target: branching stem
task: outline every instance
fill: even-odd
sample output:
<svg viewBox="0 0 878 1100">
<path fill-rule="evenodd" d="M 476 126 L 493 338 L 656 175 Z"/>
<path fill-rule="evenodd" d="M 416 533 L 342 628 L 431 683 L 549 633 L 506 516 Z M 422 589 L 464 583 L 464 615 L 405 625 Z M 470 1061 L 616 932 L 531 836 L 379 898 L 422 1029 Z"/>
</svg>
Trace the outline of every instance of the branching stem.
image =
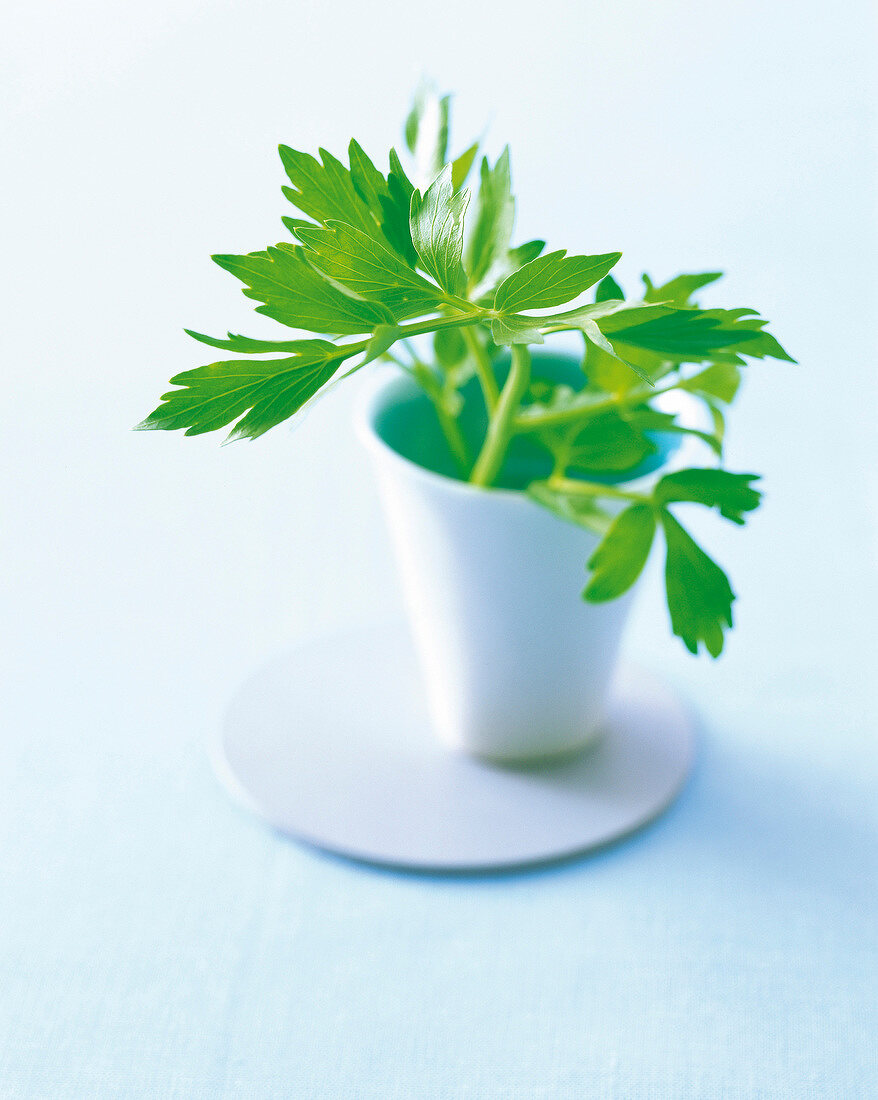
<svg viewBox="0 0 878 1100">
<path fill-rule="evenodd" d="M 519 434 L 541 431 L 545 428 L 563 426 L 587 420 L 594 416 L 609 410 L 636 406 L 679 387 L 679 382 L 661 388 L 647 387 L 639 387 L 621 395 L 614 395 L 591 403 L 537 415 L 520 416 L 515 419 L 514 431 Z"/>
<path fill-rule="evenodd" d="M 510 369 L 494 411 L 490 416 L 484 444 L 469 479 L 472 484 L 486 487 L 491 485 L 499 474 L 514 433 L 514 420 L 530 382 L 531 364 L 530 351 L 526 345 L 513 345 Z"/>
</svg>

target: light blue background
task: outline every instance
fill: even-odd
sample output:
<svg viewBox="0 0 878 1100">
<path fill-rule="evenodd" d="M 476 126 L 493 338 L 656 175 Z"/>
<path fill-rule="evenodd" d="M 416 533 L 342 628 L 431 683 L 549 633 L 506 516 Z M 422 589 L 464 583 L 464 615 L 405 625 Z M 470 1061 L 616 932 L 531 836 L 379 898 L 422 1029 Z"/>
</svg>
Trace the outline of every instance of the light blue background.
<svg viewBox="0 0 878 1100">
<path fill-rule="evenodd" d="M 2 136 L 4 155 L 2 526 L 3 718 L 0 733 L 0 1098 L 586 1098 L 865 1097 L 875 1095 L 876 835 L 875 363 L 874 36 L 866 4 L 541 3 L 427 6 L 164 0 L 147 5 L 38 2 L 6 19 Z M 731 273 L 709 302 L 759 306 L 802 365 L 754 364 L 731 428 L 729 465 L 764 473 L 767 505 L 744 533 L 706 519 L 702 529 L 739 590 L 738 627 L 721 662 L 692 661 L 668 635 L 654 562 L 628 638 L 628 651 L 674 682 L 701 716 L 701 754 L 694 778 L 674 810 L 643 836 L 584 862 L 540 873 L 464 881 L 380 873 L 305 851 L 272 834 L 231 804 L 211 777 L 204 748 L 237 681 L 289 640 L 393 612 L 400 599 L 374 492 L 347 424 L 357 383 L 319 404 L 293 433 L 281 428 L 253 446 L 129 432 L 173 374 L 204 360 L 179 330 L 270 332 L 208 254 L 257 248 L 283 236 L 277 141 L 340 149 L 353 132 L 376 155 L 395 139 L 410 90 L 423 70 L 458 91 L 458 147 L 490 119 L 490 147 L 512 142 L 521 239 L 540 234 L 575 251 L 624 250 L 623 279 L 724 266 Z"/>
</svg>

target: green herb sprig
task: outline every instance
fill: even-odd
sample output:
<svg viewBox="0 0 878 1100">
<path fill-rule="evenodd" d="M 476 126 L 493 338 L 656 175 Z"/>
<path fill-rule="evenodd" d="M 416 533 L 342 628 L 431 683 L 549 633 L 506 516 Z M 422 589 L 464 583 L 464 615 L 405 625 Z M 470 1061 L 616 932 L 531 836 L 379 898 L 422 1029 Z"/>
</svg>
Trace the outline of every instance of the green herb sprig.
<svg viewBox="0 0 878 1100">
<path fill-rule="evenodd" d="M 378 358 L 396 363 L 419 383 L 433 407 L 459 477 L 487 489 L 498 482 L 514 441 L 527 438 L 551 458 L 552 473 L 523 487 L 537 503 L 602 535 L 583 597 L 594 603 L 618 598 L 637 580 L 659 529 L 666 542 L 666 589 L 672 629 L 693 654 L 703 645 L 714 658 L 721 652 L 735 597 L 726 575 L 684 529 L 671 508 L 679 503 L 699 503 L 738 525 L 761 502 L 755 476 L 712 467 L 682 470 L 660 478 L 648 494 L 604 483 L 603 477 L 630 470 L 656 451 L 655 432 L 698 435 L 722 460 L 725 410 L 736 396 L 746 358 L 791 360 L 754 309 L 701 309 L 692 297 L 721 273 L 684 274 L 658 286 L 644 274 L 642 295 L 628 300 L 610 273 L 622 254 L 569 255 L 563 249 L 545 253 L 545 241 L 512 245 L 515 208 L 508 147 L 493 164 L 482 156 L 474 185 L 466 186 L 479 152 L 477 142 L 453 159 L 448 156 L 450 100 L 424 89 L 404 125 L 416 187 L 393 148 L 384 174 L 355 140 L 350 141 L 347 165 L 322 148 L 318 159 L 282 145 L 279 153 L 290 183 L 282 191 L 302 216 L 282 218 L 293 239 L 244 255 L 214 255 L 215 262 L 241 280 L 257 311 L 297 332 L 292 340 L 264 340 L 238 335 L 216 338 L 186 329 L 199 342 L 237 356 L 176 374 L 158 406 L 137 428 L 206 433 L 233 425 L 228 439 L 256 438 L 292 416 L 334 379 L 348 376 Z M 583 385 L 571 388 L 534 377 L 530 347 L 557 333 L 573 331 L 583 337 Z M 655 406 L 656 397 L 675 390 L 693 393 L 709 411 L 712 431 L 696 430 Z M 462 388 L 477 378 L 486 427 L 474 449 L 461 429 Z M 409 341 L 432 333 L 433 361 L 425 363 Z"/>
</svg>

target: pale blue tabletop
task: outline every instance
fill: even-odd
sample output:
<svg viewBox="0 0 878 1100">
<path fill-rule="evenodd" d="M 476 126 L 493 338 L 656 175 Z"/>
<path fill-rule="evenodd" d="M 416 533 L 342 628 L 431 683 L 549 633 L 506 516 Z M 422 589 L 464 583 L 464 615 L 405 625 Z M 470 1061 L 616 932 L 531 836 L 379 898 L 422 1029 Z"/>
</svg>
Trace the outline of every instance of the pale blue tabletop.
<svg viewBox="0 0 878 1100">
<path fill-rule="evenodd" d="M 532 8 L 453 3 L 438 14 L 391 3 L 383 30 L 365 5 L 317 8 L 264 3 L 54 6 L 46 0 L 14 14 L 1 137 L 18 168 L 2 180 L 10 239 L 3 266 L 5 409 L 2 449 L 2 728 L 0 732 L 0 1099 L 5 1100 L 372 1098 L 863 1099 L 878 1094 L 876 1047 L 876 714 L 874 220 L 874 92 L 865 4 L 840 29 L 822 8 L 797 13 L 795 27 L 766 5 L 622 4 L 593 11 L 555 0 Z M 669 636 L 653 561 L 626 642 L 626 652 L 667 679 L 699 716 L 699 762 L 678 804 L 647 832 L 595 856 L 549 870 L 471 879 L 378 871 L 307 850 L 275 834 L 230 801 L 211 773 L 206 746 L 238 681 L 285 643 L 393 613 L 401 598 L 374 492 L 348 424 L 357 383 L 320 403 L 293 434 L 283 428 L 251 446 L 128 432 L 175 372 L 203 361 L 178 330 L 269 332 L 207 254 L 261 247 L 282 234 L 276 141 L 340 149 L 353 131 L 373 150 L 395 139 L 408 90 L 423 69 L 460 91 L 462 140 L 492 115 L 492 148 L 509 138 L 517 167 L 522 239 L 540 232 L 578 252 L 624 248 L 623 275 L 632 284 L 645 257 L 659 275 L 725 266 L 733 273 L 710 303 L 758 305 L 801 363 L 754 365 L 730 430 L 729 467 L 764 473 L 767 505 L 743 533 L 707 519 L 703 533 L 739 591 L 738 626 L 721 661 L 691 660 Z"/>
</svg>

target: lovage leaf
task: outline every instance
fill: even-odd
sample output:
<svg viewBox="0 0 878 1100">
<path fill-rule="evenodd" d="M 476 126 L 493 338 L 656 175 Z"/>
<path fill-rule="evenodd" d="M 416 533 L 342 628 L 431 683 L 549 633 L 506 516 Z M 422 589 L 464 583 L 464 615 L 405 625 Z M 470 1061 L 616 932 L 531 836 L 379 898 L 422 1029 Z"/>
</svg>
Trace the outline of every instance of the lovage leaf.
<svg viewBox="0 0 878 1100">
<path fill-rule="evenodd" d="M 302 246 L 283 243 L 266 251 L 242 255 L 216 255 L 212 257 L 216 263 L 246 284 L 245 295 L 262 303 L 256 310 L 290 327 L 316 332 L 343 335 L 369 332 L 377 324 L 391 320 L 389 313 L 382 305 L 349 296 L 327 280 L 306 261 Z"/>
<path fill-rule="evenodd" d="M 714 436 L 718 441 L 721 448 L 723 445 L 725 434 L 725 418 L 720 408 L 713 402 L 705 398 L 705 404 L 713 422 L 713 432 Z"/>
<path fill-rule="evenodd" d="M 395 155 L 391 150 L 391 174 L 386 180 L 359 144 L 352 139 L 349 145 L 350 169 L 325 150 L 320 150 L 321 161 L 283 145 L 279 147 L 283 164 L 294 187 L 283 187 L 283 192 L 290 201 L 320 225 L 338 221 L 348 224 L 397 254 L 411 266 L 415 259 L 408 232 L 408 216 L 411 188 Z M 300 229 L 314 227 L 300 219 L 283 218 L 284 223 L 297 237 Z"/>
<path fill-rule="evenodd" d="M 365 349 L 365 354 L 357 369 L 382 356 L 400 339 L 404 337 L 404 332 L 398 325 L 381 325 L 377 326 Z"/>
<path fill-rule="evenodd" d="M 394 150 L 390 150 L 390 172 L 386 180 L 356 141 L 352 139 L 349 148 L 352 181 L 357 191 L 369 206 L 382 230 L 386 242 L 413 268 L 418 261 L 413 247 L 409 227 L 409 212 L 413 187 L 406 176 Z"/>
<path fill-rule="evenodd" d="M 665 432 L 696 437 L 708 445 L 717 457 L 721 460 L 723 453 L 723 444 L 722 435 L 715 431 L 709 432 L 685 426 L 672 421 L 656 429 Z"/>
<path fill-rule="evenodd" d="M 411 197 L 414 189 L 405 172 L 394 149 L 390 149 L 389 158 L 390 168 L 387 179 L 387 196 L 379 196 L 382 213 L 382 227 L 385 235 L 393 248 L 413 268 L 417 262 L 417 256 L 411 239 L 410 226 L 410 213 Z"/>
<path fill-rule="evenodd" d="M 655 444 L 648 438 L 632 413 L 625 417 L 616 411 L 609 411 L 592 417 L 569 439 L 566 455 L 566 467 L 582 472 L 605 471 L 624 471 L 630 469 L 656 450 Z"/>
<path fill-rule="evenodd" d="M 678 387 L 698 394 L 704 397 L 712 398 L 729 405 L 734 399 L 740 384 L 741 377 L 739 368 L 734 363 L 721 362 L 713 364 L 704 370 L 687 379 L 679 381 Z"/>
<path fill-rule="evenodd" d="M 599 472 L 613 471 L 617 473 L 629 470 L 658 449 L 650 433 L 678 430 L 673 415 L 660 413 L 647 406 L 619 409 L 606 409 L 604 395 L 587 390 L 576 391 L 564 386 L 552 386 L 548 399 L 533 386 L 534 401 L 520 415 L 518 422 L 534 441 L 548 450 L 554 457 L 554 469 L 590 477 Z M 581 419 L 535 427 L 542 415 L 559 413 L 574 414 L 580 411 L 585 414 L 596 404 L 597 410 Z"/>
<path fill-rule="evenodd" d="M 742 309 L 729 311 L 704 311 L 707 315 L 716 314 L 734 315 L 736 325 L 741 334 L 748 331 L 751 335 L 746 338 L 747 342 L 739 347 L 734 345 L 729 351 L 756 358 L 770 357 L 796 364 L 796 360 L 787 353 L 774 336 L 764 330 L 767 321 L 756 314 L 754 310 Z"/>
<path fill-rule="evenodd" d="M 358 191 L 351 173 L 338 159 L 323 149 L 319 150 L 321 160 L 282 144 L 279 149 L 282 162 L 293 187 L 282 187 L 283 193 L 299 209 L 309 217 L 322 224 L 332 220 L 340 220 L 357 228 L 373 237 L 382 235 L 374 210 Z"/>
<path fill-rule="evenodd" d="M 543 343 L 544 339 L 540 330 L 542 322 L 540 318 L 517 314 L 506 314 L 493 318 L 491 324 L 493 342 L 499 346 L 517 344 Z"/>
<path fill-rule="evenodd" d="M 610 394 L 620 395 L 627 392 L 638 383 L 638 377 L 628 364 L 615 355 L 606 353 L 594 342 L 586 340 L 586 348 L 583 366 L 590 389 Z"/>
<path fill-rule="evenodd" d="M 681 525 L 665 510 L 661 511 L 661 520 L 667 544 L 667 553 L 665 573 L 667 599 L 673 633 L 681 638 L 691 653 L 697 654 L 699 643 L 703 643 L 711 656 L 716 657 L 722 652 L 724 628 L 733 626 L 732 607 L 735 595 L 724 572 L 694 541 Z"/>
<path fill-rule="evenodd" d="M 595 302 L 601 302 L 611 300 L 616 300 L 620 301 L 624 300 L 625 295 L 620 286 L 612 275 L 607 275 L 598 285 L 596 289 Z"/>
<path fill-rule="evenodd" d="M 567 256 L 564 249 L 535 259 L 510 275 L 500 284 L 495 295 L 494 308 L 499 311 L 512 312 L 528 309 L 556 306 L 570 301 L 604 277 L 621 256 L 621 252 L 591 256 Z"/>
<path fill-rule="evenodd" d="M 414 191 L 411 198 L 410 224 L 412 241 L 424 268 L 438 284 L 451 294 L 461 294 L 465 287 L 465 277 L 461 261 L 463 246 L 464 218 L 469 198 L 469 192 L 454 191 L 451 165 L 447 165 L 422 196 L 418 190 Z"/>
<path fill-rule="evenodd" d="M 638 578 L 647 560 L 655 532 L 655 516 L 651 505 L 638 503 L 627 508 L 616 517 L 603 540 L 589 560 L 588 567 L 593 573 L 583 593 L 584 598 L 590 602 L 597 603 L 614 599 L 626 592 Z"/>
<path fill-rule="evenodd" d="M 697 290 L 716 281 L 722 277 L 722 271 L 696 274 L 681 274 L 663 284 L 657 286 L 653 284 L 649 276 L 645 273 L 641 276 L 645 289 L 643 297 L 646 302 L 653 303 L 665 303 L 683 307 L 691 304 L 691 297 Z"/>
<path fill-rule="evenodd" d="M 204 344 L 222 350 L 227 350 L 245 354 L 259 354 L 272 352 L 276 353 L 297 351 L 311 342 L 300 340 L 280 341 L 256 339 L 229 332 L 226 338 L 216 338 L 187 329 L 183 329 L 187 335 Z"/>
<path fill-rule="evenodd" d="M 382 200 L 389 197 L 387 181 L 355 139 L 351 139 L 349 146 L 350 175 L 353 186 L 356 192 L 366 204 L 374 217 L 381 221 Z"/>
<path fill-rule="evenodd" d="M 237 360 L 214 363 L 175 375 L 170 384 L 180 387 L 162 395 L 162 403 L 137 428 L 142 429 L 186 429 L 186 435 L 196 435 L 222 428 L 240 417 L 230 438 L 255 438 L 295 413 L 329 381 L 350 351 L 322 340 L 300 342 L 296 355 L 285 358 L 269 360 Z"/>
<path fill-rule="evenodd" d="M 606 299 L 578 306 L 571 310 L 556 314 L 546 315 L 535 319 L 552 331 L 562 331 L 566 329 L 582 329 L 584 321 L 601 318 L 620 311 L 631 309 L 624 302 L 617 299 Z"/>
<path fill-rule="evenodd" d="M 704 310 L 655 305 L 648 305 L 617 310 L 602 319 L 600 327 L 614 342 L 641 348 L 670 357 L 682 362 L 709 359 L 718 351 L 733 352 L 760 358 L 767 355 L 790 359 L 777 342 L 760 330 L 761 319 L 753 319 L 751 310 Z"/>
<path fill-rule="evenodd" d="M 505 267 L 510 244 L 515 212 L 515 201 L 511 192 L 511 175 L 509 150 L 506 146 L 492 170 L 486 157 L 482 159 L 480 171 L 480 184 L 476 199 L 472 228 L 467 240 L 464 261 L 471 288 L 477 288 L 486 283 L 490 283 L 489 272 Z"/>
<path fill-rule="evenodd" d="M 315 223 L 305 219 L 290 217 L 282 214 L 281 221 L 295 237 L 299 228 L 306 227 L 313 227 Z"/>
<path fill-rule="evenodd" d="M 451 162 L 452 172 L 452 182 L 454 190 L 458 190 L 462 187 L 468 176 L 479 150 L 479 142 L 475 142 L 456 158 Z"/>
<path fill-rule="evenodd" d="M 446 163 L 449 130 L 450 96 L 440 97 L 434 88 L 425 84 L 419 89 L 405 123 L 404 134 L 407 147 L 414 158 L 419 181 L 427 185 L 438 173 Z"/>
<path fill-rule="evenodd" d="M 594 344 L 606 355 L 616 360 L 630 372 L 647 382 L 650 382 L 649 374 L 636 365 L 629 362 L 620 355 L 601 331 L 595 319 L 587 318 L 582 321 L 582 331 L 587 340 Z"/>
<path fill-rule="evenodd" d="M 331 221 L 326 228 L 299 229 L 299 237 L 309 250 L 306 254 L 308 262 L 328 277 L 362 298 L 379 302 L 392 314 L 392 321 L 434 310 L 443 298 L 442 292 L 415 272 L 394 252 L 377 240 L 349 225 Z"/>
<path fill-rule="evenodd" d="M 468 351 L 466 342 L 459 328 L 443 328 L 433 334 L 433 348 L 436 359 L 440 366 L 446 371 L 459 365 L 467 356 Z"/>
<path fill-rule="evenodd" d="M 576 493 L 559 490 L 544 481 L 536 481 L 530 483 L 524 492 L 539 504 L 562 518 L 585 528 L 601 536 L 605 535 L 612 521 L 612 517 L 600 506 L 596 498 L 592 495 L 580 492 Z"/>
<path fill-rule="evenodd" d="M 745 521 L 744 513 L 757 509 L 761 500 L 761 493 L 750 485 L 760 477 L 753 474 L 735 474 L 722 469 L 708 468 L 703 469 L 693 468 L 677 471 L 662 478 L 654 487 L 654 500 L 661 506 L 676 502 L 693 502 L 717 509 L 723 517 L 742 525 Z"/>
<path fill-rule="evenodd" d="M 535 239 L 510 249 L 508 253 L 508 258 L 513 270 L 516 269 L 528 263 L 541 254 L 547 243 L 543 240 Z"/>
<path fill-rule="evenodd" d="M 499 345 L 508 345 L 514 343 L 543 343 L 543 331 L 550 332 L 574 329 L 582 330 L 585 323 L 616 310 L 622 305 L 616 301 L 606 301 L 586 305 L 562 314 L 543 316 L 513 313 L 503 313 L 492 320 L 492 330 L 494 341 Z M 530 242 L 535 245 L 543 242 Z"/>
<path fill-rule="evenodd" d="M 717 434 L 690 427 L 677 422 L 675 414 L 662 412 L 649 406 L 645 405 L 620 414 L 631 424 L 643 432 L 657 432 L 690 435 L 700 439 L 712 448 L 718 457 L 722 458 L 722 439 Z"/>
</svg>

